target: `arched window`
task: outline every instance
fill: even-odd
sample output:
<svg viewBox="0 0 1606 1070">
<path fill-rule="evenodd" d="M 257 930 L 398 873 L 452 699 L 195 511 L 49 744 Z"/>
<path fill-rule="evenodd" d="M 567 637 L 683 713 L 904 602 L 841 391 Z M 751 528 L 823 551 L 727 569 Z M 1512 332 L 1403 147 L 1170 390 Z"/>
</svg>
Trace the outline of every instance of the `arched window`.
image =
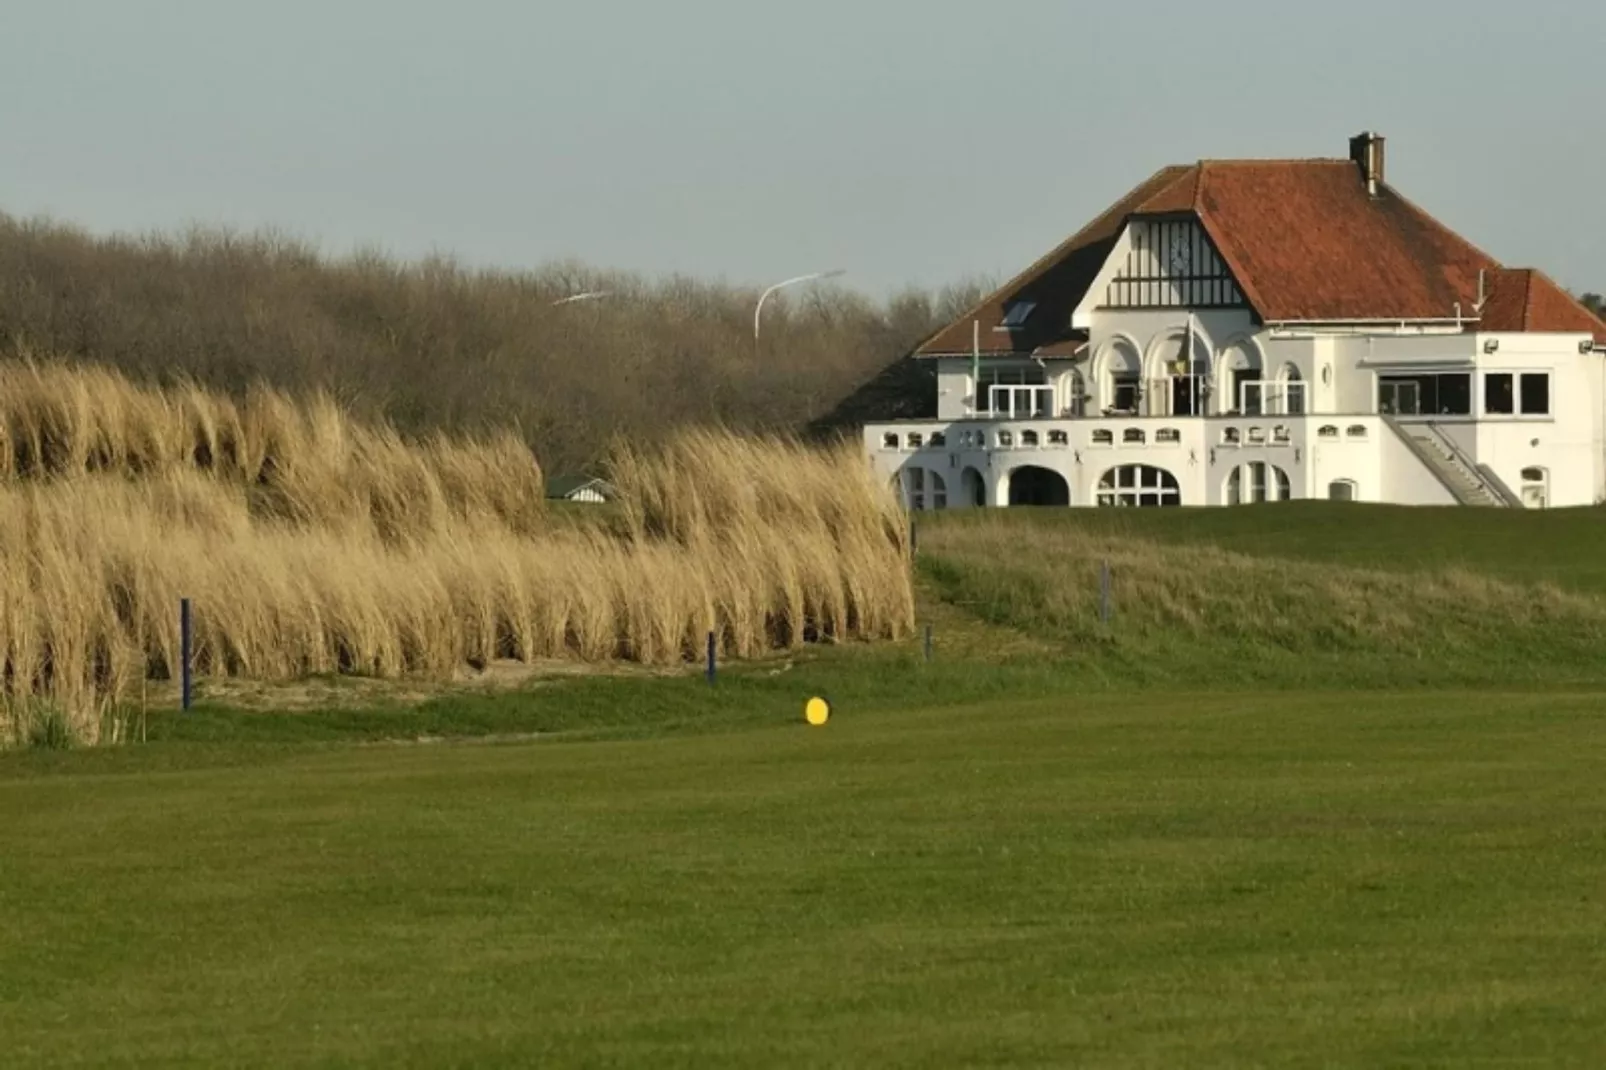
<svg viewBox="0 0 1606 1070">
<path fill-rule="evenodd" d="M 983 507 L 987 505 L 985 480 L 980 471 L 972 467 L 966 467 L 961 474 L 961 489 L 965 503 L 972 507 Z"/>
<path fill-rule="evenodd" d="M 1251 462 L 1234 468 L 1229 474 L 1225 489 L 1226 504 L 1231 505 L 1284 501 L 1291 498 L 1291 481 L 1287 473 L 1278 466 L 1260 462 Z"/>
<path fill-rule="evenodd" d="M 1049 433 L 1049 442 L 1050 446 L 1061 447 L 1065 447 L 1069 445 L 1068 432 L 1061 430 L 1051 430 Z"/>
<path fill-rule="evenodd" d="M 999 448 L 1012 448 L 1014 444 L 1014 436 L 1012 431 L 1003 430 L 997 433 L 997 444 Z"/>
<path fill-rule="evenodd" d="M 1021 443 L 1023 447 L 1035 447 L 1039 446 L 1039 433 L 1034 430 L 1024 430 L 1021 434 Z"/>
<path fill-rule="evenodd" d="M 932 433 L 930 437 L 930 446 L 934 448 L 942 448 L 946 446 L 946 436 L 945 432 L 938 431 Z"/>
<path fill-rule="evenodd" d="M 895 450 L 899 448 L 899 435 L 895 432 L 887 432 L 883 434 L 883 449 Z"/>
<path fill-rule="evenodd" d="M 1065 377 L 1065 387 L 1067 394 L 1067 410 L 1069 415 L 1073 417 L 1081 417 L 1086 415 L 1088 396 L 1086 379 L 1079 370 L 1072 370 Z"/>
<path fill-rule="evenodd" d="M 937 471 L 918 467 L 907 467 L 903 473 L 903 485 L 906 507 L 912 511 L 918 511 L 942 509 L 947 507 L 947 492 L 945 480 Z"/>
<path fill-rule="evenodd" d="M 1255 445 L 1264 445 L 1266 437 L 1264 428 L 1258 427 L 1253 427 L 1248 430 L 1247 439 L 1250 444 Z"/>
<path fill-rule="evenodd" d="M 1145 433 L 1142 429 L 1136 428 L 1128 428 L 1123 433 L 1122 441 L 1126 444 L 1144 444 L 1146 438 Z"/>
<path fill-rule="evenodd" d="M 1289 427 L 1280 425 L 1273 429 L 1273 440 L 1274 444 L 1287 444 L 1291 442 L 1291 431 Z"/>
<path fill-rule="evenodd" d="M 1307 411 L 1306 400 L 1306 387 L 1299 368 L 1291 363 L 1284 364 L 1279 376 L 1279 388 L 1282 398 L 1281 413 L 1288 415 L 1302 415 Z"/>
<path fill-rule="evenodd" d="M 1174 428 L 1161 428 L 1156 433 L 1156 442 L 1160 444 L 1176 444 L 1180 443 L 1181 438 L 1179 430 Z"/>
<path fill-rule="evenodd" d="M 1357 492 L 1356 484 L 1349 480 L 1337 480 L 1329 483 L 1328 494 L 1329 500 L 1350 502 L 1355 501 Z"/>
<path fill-rule="evenodd" d="M 1231 445 L 1236 445 L 1240 443 L 1241 439 L 1241 432 L 1239 428 L 1229 427 L 1223 430 L 1222 440 L 1224 444 Z"/>
<path fill-rule="evenodd" d="M 1097 498 L 1099 506 L 1122 506 L 1143 507 L 1180 506 L 1180 489 L 1176 478 L 1167 470 L 1147 465 L 1126 465 L 1109 470 L 1100 479 Z"/>
<path fill-rule="evenodd" d="M 1348 428 L 1347 433 L 1348 437 L 1353 438 L 1363 439 L 1367 437 L 1367 430 L 1366 425 L 1352 425 Z"/>
<path fill-rule="evenodd" d="M 1323 439 L 1338 438 L 1340 433 L 1339 428 L 1333 425 L 1325 425 L 1320 428 L 1318 432 L 1318 436 Z"/>
<path fill-rule="evenodd" d="M 915 450 L 923 448 L 924 444 L 924 436 L 918 432 L 911 432 L 907 437 L 907 442 L 908 448 Z"/>
<path fill-rule="evenodd" d="M 1104 445 L 1104 446 L 1113 445 L 1114 441 L 1113 432 L 1107 429 L 1097 429 L 1092 432 L 1091 440 L 1093 445 L 1097 446 Z"/>
</svg>

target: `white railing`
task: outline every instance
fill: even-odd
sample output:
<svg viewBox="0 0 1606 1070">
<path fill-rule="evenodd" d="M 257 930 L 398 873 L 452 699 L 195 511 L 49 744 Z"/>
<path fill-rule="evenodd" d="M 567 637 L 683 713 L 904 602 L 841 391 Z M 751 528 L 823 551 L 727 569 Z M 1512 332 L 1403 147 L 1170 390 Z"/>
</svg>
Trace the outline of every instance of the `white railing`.
<svg viewBox="0 0 1606 1070">
<path fill-rule="evenodd" d="M 1237 412 L 1243 415 L 1305 415 L 1309 413 L 1307 401 L 1307 384 L 1302 381 L 1258 380 L 1241 383 Z"/>
<path fill-rule="evenodd" d="M 1003 385 L 995 384 L 990 387 L 988 394 L 989 412 L 993 417 L 1022 418 L 1044 418 L 1054 415 L 1054 387 L 1045 385 Z"/>
</svg>

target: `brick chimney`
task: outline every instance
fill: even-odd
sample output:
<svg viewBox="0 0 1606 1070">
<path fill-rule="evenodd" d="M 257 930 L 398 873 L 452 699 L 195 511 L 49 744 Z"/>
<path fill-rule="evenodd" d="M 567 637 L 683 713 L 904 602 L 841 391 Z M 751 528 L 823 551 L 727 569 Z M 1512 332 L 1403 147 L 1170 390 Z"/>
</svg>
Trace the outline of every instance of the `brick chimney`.
<svg viewBox="0 0 1606 1070">
<path fill-rule="evenodd" d="M 1385 180 L 1385 137 L 1373 132 L 1364 132 L 1350 139 L 1350 157 L 1361 170 L 1363 178 L 1367 184 L 1368 192 L 1371 197 L 1377 197 L 1381 186 Z"/>
</svg>

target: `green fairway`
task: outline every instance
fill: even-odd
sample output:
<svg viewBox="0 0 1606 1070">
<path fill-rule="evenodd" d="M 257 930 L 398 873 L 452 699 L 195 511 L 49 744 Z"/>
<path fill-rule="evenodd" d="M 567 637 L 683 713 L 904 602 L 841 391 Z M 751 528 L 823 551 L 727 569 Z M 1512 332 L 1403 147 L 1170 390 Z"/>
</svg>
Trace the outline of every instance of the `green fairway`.
<svg viewBox="0 0 1606 1070">
<path fill-rule="evenodd" d="M 462 1065 L 1456 1065 L 1485 1058 L 1589 1066 L 1606 1046 L 1606 990 L 1598 984 L 1606 940 L 1606 786 L 1599 774 L 1601 696 L 1340 693 L 1021 699 L 859 713 L 846 704 L 823 730 L 780 722 L 681 737 L 566 743 L 265 748 L 242 767 L 199 747 L 175 764 L 171 745 L 125 751 L 117 762 L 13 756 L 0 769 L 0 1025 L 8 1066 L 95 1063 Z"/>
</svg>

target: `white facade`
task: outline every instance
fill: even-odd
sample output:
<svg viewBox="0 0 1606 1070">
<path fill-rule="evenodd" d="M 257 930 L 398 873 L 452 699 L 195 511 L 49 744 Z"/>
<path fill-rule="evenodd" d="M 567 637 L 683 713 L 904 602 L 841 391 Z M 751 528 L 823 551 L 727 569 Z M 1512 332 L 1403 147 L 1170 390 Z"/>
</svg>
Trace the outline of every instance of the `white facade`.
<svg viewBox="0 0 1606 1070">
<path fill-rule="evenodd" d="M 1472 320 L 1382 324 L 1260 324 L 1237 291 L 1194 264 L 1187 285 L 1211 301 L 1184 305 L 1182 287 L 1139 295 L 1140 307 L 1121 307 L 1121 295 L 1166 273 L 1150 251 L 1163 245 L 1136 237 L 1130 223 L 1069 325 L 1088 334 L 1074 358 L 939 358 L 936 420 L 867 425 L 863 443 L 878 474 L 900 483 L 912 508 L 957 508 L 1019 504 L 1168 504 L 1202 506 L 1265 500 L 1324 498 L 1416 505 L 1584 506 L 1606 500 L 1606 355 L 1587 333 L 1479 333 Z"/>
</svg>

